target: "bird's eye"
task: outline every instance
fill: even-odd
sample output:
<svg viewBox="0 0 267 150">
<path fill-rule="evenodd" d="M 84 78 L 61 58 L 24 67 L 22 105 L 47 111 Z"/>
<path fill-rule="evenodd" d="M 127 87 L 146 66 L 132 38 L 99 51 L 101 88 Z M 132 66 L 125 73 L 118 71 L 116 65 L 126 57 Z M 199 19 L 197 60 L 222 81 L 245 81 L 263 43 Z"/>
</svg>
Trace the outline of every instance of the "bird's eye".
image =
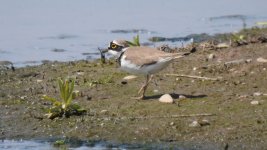
<svg viewBox="0 0 267 150">
<path fill-rule="evenodd" d="M 111 47 L 112 49 L 116 49 L 117 47 L 117 45 L 113 43 L 112 43 Z"/>
</svg>

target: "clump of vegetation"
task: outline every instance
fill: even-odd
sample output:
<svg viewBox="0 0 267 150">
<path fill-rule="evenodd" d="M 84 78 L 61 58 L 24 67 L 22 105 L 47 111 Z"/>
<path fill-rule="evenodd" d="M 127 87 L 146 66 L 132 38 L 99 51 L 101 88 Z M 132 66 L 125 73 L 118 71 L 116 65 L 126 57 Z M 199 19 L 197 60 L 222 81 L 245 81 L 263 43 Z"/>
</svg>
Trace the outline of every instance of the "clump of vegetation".
<svg viewBox="0 0 267 150">
<path fill-rule="evenodd" d="M 104 85 L 109 83 L 113 83 L 114 82 L 113 79 L 113 75 L 110 75 L 103 77 L 97 80 L 93 80 L 89 82 L 89 86 L 91 87 L 95 87 L 96 85 L 103 84 Z"/>
<path fill-rule="evenodd" d="M 139 35 L 135 36 L 137 37 L 133 37 L 133 41 L 127 41 L 127 43 L 131 46 L 140 46 L 140 44 Z"/>
<path fill-rule="evenodd" d="M 246 45 L 247 43 L 246 39 L 245 41 L 245 36 L 242 34 L 233 34 L 232 33 L 231 40 L 239 46 L 240 45 Z"/>
<path fill-rule="evenodd" d="M 82 108 L 78 104 L 72 103 L 73 99 L 76 97 L 76 93 L 74 91 L 74 80 L 66 80 L 58 79 L 58 83 L 60 92 L 60 96 L 61 100 L 56 100 L 58 99 L 54 98 L 44 95 L 43 98 L 44 99 L 49 101 L 52 102 L 53 106 L 49 109 L 47 114 L 46 115 L 48 118 L 53 119 L 57 117 L 61 117 L 63 116 L 68 117 L 72 115 L 80 115 L 86 112 L 86 110 Z"/>
<path fill-rule="evenodd" d="M 54 142 L 53 144 L 54 145 L 52 146 L 59 147 L 66 144 L 65 141 L 66 140 L 58 140 Z"/>
</svg>

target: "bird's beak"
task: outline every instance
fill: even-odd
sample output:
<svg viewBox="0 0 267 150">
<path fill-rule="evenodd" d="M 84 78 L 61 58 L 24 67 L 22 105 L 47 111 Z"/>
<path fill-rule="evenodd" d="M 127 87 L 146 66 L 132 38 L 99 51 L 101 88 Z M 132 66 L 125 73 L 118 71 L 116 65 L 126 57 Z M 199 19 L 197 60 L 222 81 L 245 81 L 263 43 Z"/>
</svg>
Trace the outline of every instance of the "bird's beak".
<svg viewBox="0 0 267 150">
<path fill-rule="evenodd" d="M 109 48 L 106 49 L 102 49 L 98 48 L 100 52 L 100 53 L 104 53 L 108 52 Z"/>
</svg>

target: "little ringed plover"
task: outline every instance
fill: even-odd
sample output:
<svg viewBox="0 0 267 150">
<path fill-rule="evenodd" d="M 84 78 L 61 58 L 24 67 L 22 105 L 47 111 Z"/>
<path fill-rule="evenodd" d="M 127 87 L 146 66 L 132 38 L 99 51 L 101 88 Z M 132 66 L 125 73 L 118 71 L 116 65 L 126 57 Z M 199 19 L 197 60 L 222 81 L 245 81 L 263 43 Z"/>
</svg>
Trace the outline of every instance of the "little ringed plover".
<svg viewBox="0 0 267 150">
<path fill-rule="evenodd" d="M 118 63 L 121 69 L 129 73 L 134 74 L 141 74 L 146 76 L 146 80 L 145 83 L 140 89 L 138 93 L 140 96 L 135 98 L 138 99 L 144 99 L 145 97 L 145 92 L 150 81 L 151 81 L 153 74 L 154 74 L 160 71 L 166 67 L 175 59 L 183 57 L 183 56 L 189 54 L 187 53 L 182 54 L 180 53 L 169 53 L 161 51 L 155 48 L 147 47 L 129 47 L 129 45 L 127 41 L 123 40 L 113 40 L 110 44 L 108 48 L 108 49 L 102 51 L 103 53 L 108 52 L 116 57 Z"/>
</svg>

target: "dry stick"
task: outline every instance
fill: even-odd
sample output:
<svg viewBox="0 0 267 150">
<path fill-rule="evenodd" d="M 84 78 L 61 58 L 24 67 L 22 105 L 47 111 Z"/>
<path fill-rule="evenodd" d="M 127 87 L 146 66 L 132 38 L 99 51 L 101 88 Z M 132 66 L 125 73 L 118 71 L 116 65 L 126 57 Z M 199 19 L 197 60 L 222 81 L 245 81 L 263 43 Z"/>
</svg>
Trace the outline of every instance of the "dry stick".
<svg viewBox="0 0 267 150">
<path fill-rule="evenodd" d="M 147 119 L 162 118 L 176 118 L 191 117 L 206 116 L 215 116 L 216 114 L 207 113 L 203 113 L 201 114 L 194 114 L 182 115 L 178 115 L 162 116 L 147 116 L 131 117 L 107 117 L 110 119 L 124 120 L 127 119 Z"/>
<path fill-rule="evenodd" d="M 170 76 L 183 77 L 192 78 L 199 79 L 208 80 L 217 81 L 223 78 L 220 77 L 216 78 L 212 78 L 197 76 L 186 75 L 178 74 L 165 74 L 166 76 Z"/>
</svg>

